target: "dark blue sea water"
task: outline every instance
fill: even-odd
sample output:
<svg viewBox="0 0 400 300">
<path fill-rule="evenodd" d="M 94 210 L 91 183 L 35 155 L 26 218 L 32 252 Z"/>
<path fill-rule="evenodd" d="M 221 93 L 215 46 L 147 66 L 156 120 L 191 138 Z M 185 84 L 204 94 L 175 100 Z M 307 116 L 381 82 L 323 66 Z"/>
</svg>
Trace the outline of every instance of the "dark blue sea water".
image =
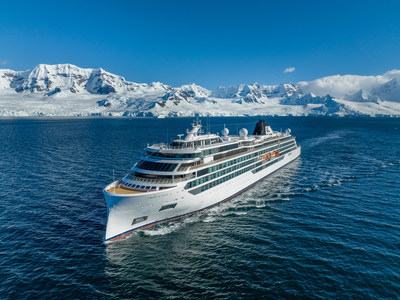
<svg viewBox="0 0 400 300">
<path fill-rule="evenodd" d="M 303 150 L 300 158 L 229 202 L 178 222 L 165 223 L 153 230 L 136 233 L 126 240 L 105 246 L 102 242 L 105 229 L 106 207 L 101 188 L 112 181 L 113 168 L 117 177 L 123 176 L 138 159 L 147 143 L 165 141 L 188 128 L 192 119 L 1 119 L 0 127 L 0 299 L 62 298 L 74 299 L 153 298 L 292 298 L 296 297 L 319 298 L 400 298 L 400 119 L 275 117 L 267 119 L 274 129 L 291 128 Z M 211 118 L 212 130 L 222 129 L 224 122 L 233 134 L 241 123 L 256 122 L 258 118 Z M 249 131 L 254 127 L 247 124 Z"/>
</svg>

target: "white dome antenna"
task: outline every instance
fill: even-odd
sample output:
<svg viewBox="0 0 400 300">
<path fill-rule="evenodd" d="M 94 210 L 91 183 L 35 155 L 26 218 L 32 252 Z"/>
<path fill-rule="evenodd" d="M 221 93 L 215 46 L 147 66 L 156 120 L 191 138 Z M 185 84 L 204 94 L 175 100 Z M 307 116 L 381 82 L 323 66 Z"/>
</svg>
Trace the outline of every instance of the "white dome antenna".
<svg viewBox="0 0 400 300">
<path fill-rule="evenodd" d="M 248 130 L 246 128 L 242 128 L 239 132 L 240 137 L 245 138 L 246 138 L 248 134 Z"/>
<path fill-rule="evenodd" d="M 228 128 L 224 128 L 224 130 L 223 128 L 221 132 L 224 137 L 227 137 L 229 133 L 229 129 Z"/>
</svg>

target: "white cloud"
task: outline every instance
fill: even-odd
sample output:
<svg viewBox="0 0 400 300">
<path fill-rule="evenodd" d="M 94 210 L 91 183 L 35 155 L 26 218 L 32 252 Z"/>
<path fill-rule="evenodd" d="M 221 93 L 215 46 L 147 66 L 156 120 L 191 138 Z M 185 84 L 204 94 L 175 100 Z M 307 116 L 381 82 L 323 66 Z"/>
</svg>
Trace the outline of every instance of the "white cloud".
<svg viewBox="0 0 400 300">
<path fill-rule="evenodd" d="M 2 60 L 0 64 L 3 65 L 7 65 L 9 62 L 6 60 Z"/>
<path fill-rule="evenodd" d="M 290 67 L 286 68 L 283 72 L 284 73 L 290 73 L 295 71 L 295 67 Z"/>
<path fill-rule="evenodd" d="M 373 76 L 345 75 L 336 75 L 324 77 L 311 81 L 298 82 L 297 85 L 299 85 L 304 92 L 312 92 L 318 96 L 322 96 L 329 94 L 334 97 L 344 97 L 347 95 L 353 94 L 358 91 L 363 90 L 372 93 L 390 80 L 395 79 L 400 83 L 400 70 L 392 70 L 383 75 Z"/>
</svg>

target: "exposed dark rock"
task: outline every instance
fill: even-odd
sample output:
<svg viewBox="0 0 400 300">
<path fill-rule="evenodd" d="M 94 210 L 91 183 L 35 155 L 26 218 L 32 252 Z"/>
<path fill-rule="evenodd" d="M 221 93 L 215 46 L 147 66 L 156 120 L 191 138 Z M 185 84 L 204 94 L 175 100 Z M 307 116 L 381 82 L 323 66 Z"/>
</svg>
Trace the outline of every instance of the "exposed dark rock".
<svg viewBox="0 0 400 300">
<path fill-rule="evenodd" d="M 53 91 L 46 93 L 47 96 L 51 96 L 62 91 L 61 90 L 58 86 L 57 89 L 56 87 Z"/>
<path fill-rule="evenodd" d="M 98 106 L 109 107 L 113 106 L 112 105 L 110 101 L 106 99 L 102 99 L 104 100 L 97 101 Z"/>
<path fill-rule="evenodd" d="M 115 88 L 109 85 L 105 85 L 105 86 L 100 87 L 97 89 L 97 93 L 100 94 L 105 94 L 114 93 L 116 92 Z"/>
</svg>

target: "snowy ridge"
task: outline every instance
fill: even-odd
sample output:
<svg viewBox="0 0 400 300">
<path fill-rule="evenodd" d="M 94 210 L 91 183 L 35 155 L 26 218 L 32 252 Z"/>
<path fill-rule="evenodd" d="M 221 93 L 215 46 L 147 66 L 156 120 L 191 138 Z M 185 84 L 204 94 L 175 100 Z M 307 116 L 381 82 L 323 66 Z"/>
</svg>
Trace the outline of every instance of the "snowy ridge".
<svg viewBox="0 0 400 300">
<path fill-rule="evenodd" d="M 243 84 L 235 86 L 221 87 L 218 88 L 211 93 L 211 96 L 218 98 L 232 98 L 237 99 L 237 103 L 241 103 L 245 102 L 250 103 L 265 103 L 262 98 L 286 98 L 291 97 L 294 95 L 298 96 L 302 95 L 302 91 L 296 86 L 292 83 L 268 86 L 270 85 L 259 85 L 257 82 L 252 85 Z"/>
<path fill-rule="evenodd" d="M 321 78 L 313 81 L 275 85 L 245 84 L 218 88 L 210 91 L 193 83 L 174 88 L 159 82 L 154 82 L 150 84 L 129 82 L 124 77 L 112 74 L 102 69 L 85 69 L 69 64 L 46 65 L 41 64 L 27 71 L 0 70 L 0 116 L 175 116 L 211 115 L 220 116 L 257 115 L 368 115 L 372 116 L 383 115 L 400 116 L 400 70 L 394 70 L 378 76 L 338 75 Z"/>
</svg>

